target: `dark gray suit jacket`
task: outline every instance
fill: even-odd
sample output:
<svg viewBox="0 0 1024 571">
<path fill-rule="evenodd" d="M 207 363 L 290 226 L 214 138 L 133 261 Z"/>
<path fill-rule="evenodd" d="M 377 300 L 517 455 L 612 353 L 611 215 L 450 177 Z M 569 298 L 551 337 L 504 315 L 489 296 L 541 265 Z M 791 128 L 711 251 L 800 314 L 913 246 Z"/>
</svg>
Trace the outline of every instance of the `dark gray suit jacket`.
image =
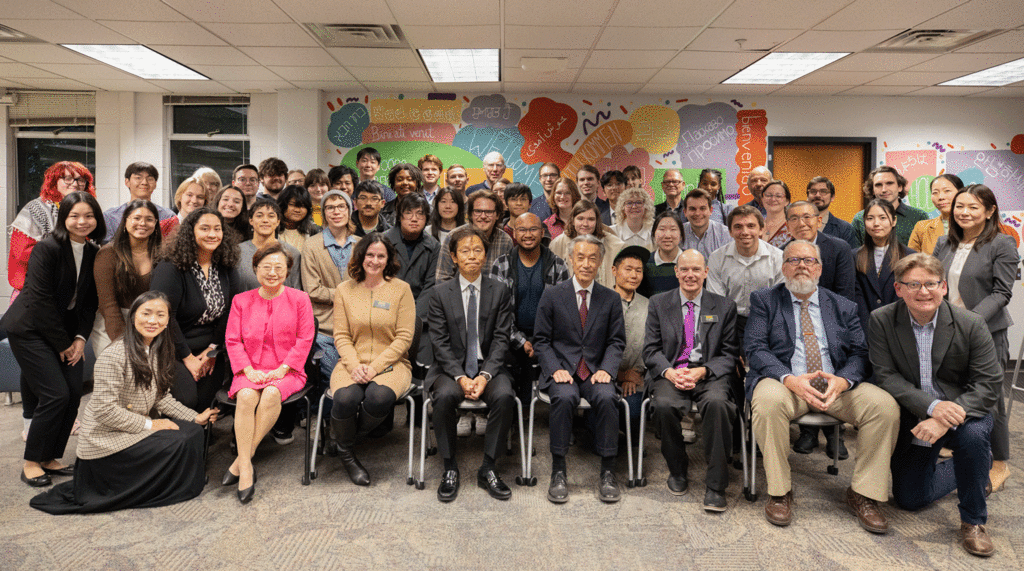
<svg viewBox="0 0 1024 571">
<path fill-rule="evenodd" d="M 617 375 L 626 341 L 621 298 L 618 293 L 595 282 L 589 305 L 586 326 L 582 328 L 573 278 L 546 288 L 539 303 L 535 324 L 533 345 L 541 368 L 540 387 L 544 389 L 550 385 L 554 371 L 564 370 L 574 375 L 579 361 L 583 357 L 591 373 L 602 370 L 608 373 L 614 381 Z"/>
<path fill-rule="evenodd" d="M 455 278 L 438 284 L 431 291 L 427 318 L 434 354 L 434 361 L 424 380 L 425 387 L 429 388 L 438 378 L 447 377 L 455 379 L 465 374 L 465 358 L 467 351 L 467 321 L 462 301 L 461 280 Z M 492 377 L 497 376 L 505 366 L 509 345 L 513 315 L 511 306 L 509 289 L 500 282 L 487 276 L 482 276 L 478 316 L 478 331 L 482 363 L 480 371 L 489 373 Z"/>
<path fill-rule="evenodd" d="M 1020 259 L 1014 239 L 1008 235 L 1000 233 L 991 241 L 972 249 L 965 262 L 959 281 L 959 291 L 966 307 L 983 318 L 987 324 L 990 332 L 1002 331 L 1013 324 L 1007 308 L 1012 295 L 1012 287 L 1015 280 Z M 948 236 L 943 236 L 938 239 L 934 254 L 944 265 L 946 278 L 956 252 L 951 247 L 948 241 Z"/>
<path fill-rule="evenodd" d="M 705 290 L 701 293 L 700 314 L 697 318 L 697 331 L 703 364 L 708 370 L 707 380 L 735 376 L 739 352 L 736 324 L 736 304 L 731 300 Z M 643 357 L 648 370 L 648 377 L 651 382 L 660 377 L 665 369 L 672 367 L 682 345 L 683 317 L 680 290 L 676 289 L 655 295 L 649 302 Z"/>
<path fill-rule="evenodd" d="M 943 301 L 939 308 L 931 352 L 933 385 L 939 388 L 947 399 L 962 406 L 969 417 L 981 417 L 992 412 L 996 406 L 1003 375 L 991 336 L 982 318 L 976 314 Z M 917 417 L 923 419 L 928 417 L 927 408 L 936 397 L 921 389 L 919 356 L 908 307 L 902 299 L 894 303 L 877 309 L 871 314 L 870 323 L 869 352 L 877 385 L 886 390 L 904 407 Z"/>
<path fill-rule="evenodd" d="M 821 251 L 822 272 L 818 285 L 831 291 L 851 301 L 856 301 L 855 271 L 854 259 L 846 242 L 819 231 L 815 241 Z"/>
</svg>

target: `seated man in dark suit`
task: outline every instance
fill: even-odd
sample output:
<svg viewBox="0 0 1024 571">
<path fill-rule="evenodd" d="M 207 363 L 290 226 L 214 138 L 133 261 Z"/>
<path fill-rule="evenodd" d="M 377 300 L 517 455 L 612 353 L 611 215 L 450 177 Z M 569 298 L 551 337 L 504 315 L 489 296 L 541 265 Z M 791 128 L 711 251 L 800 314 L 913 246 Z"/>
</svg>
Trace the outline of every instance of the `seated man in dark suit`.
<svg viewBox="0 0 1024 571">
<path fill-rule="evenodd" d="M 859 448 L 851 486 L 846 492 L 846 500 L 865 529 L 874 533 L 887 533 L 888 523 L 876 504 L 888 500 L 889 462 L 895 446 L 899 419 L 899 407 L 888 393 L 864 380 L 867 357 L 867 350 L 855 303 L 818 286 L 822 262 L 816 244 L 796 239 L 785 247 L 783 269 L 784 283 L 754 292 L 745 337 L 746 362 L 750 368 L 746 381 L 747 398 L 751 401 L 753 433 L 763 453 L 769 497 L 765 507 L 766 520 L 782 527 L 792 522 L 792 484 L 788 459 L 790 422 L 808 412 L 821 412 L 858 427 Z"/>
<path fill-rule="evenodd" d="M 621 498 L 614 472 L 618 443 L 619 420 L 617 384 L 610 382 L 617 375 L 626 341 L 621 301 L 619 294 L 593 281 L 605 255 L 603 242 L 591 235 L 580 235 L 572 241 L 571 247 L 574 278 L 545 289 L 539 303 L 534 330 L 534 348 L 540 364 L 540 389 L 548 391 L 550 398 L 550 444 L 552 456 L 552 476 L 547 498 L 554 503 L 564 503 L 569 499 L 565 457 L 568 451 L 574 413 L 582 397 L 590 403 L 595 426 L 594 449 L 602 457 L 598 495 L 603 502 L 616 502 Z"/>
<path fill-rule="evenodd" d="M 425 386 L 432 391 L 434 424 L 439 450 L 444 462 L 444 472 L 438 491 L 439 501 L 454 501 L 459 491 L 459 472 L 455 455 L 457 407 L 464 399 L 481 400 L 487 404 L 489 412 L 485 437 L 483 462 L 478 472 L 477 483 L 494 498 L 508 500 L 512 492 L 497 475 L 495 463 L 500 447 L 506 440 L 515 409 L 514 394 L 506 365 L 512 320 L 512 314 L 509 290 L 501 282 L 481 274 L 486 255 L 482 232 L 470 226 L 464 226 L 451 233 L 449 253 L 459 272 L 459 277 L 437 285 L 429 299 L 428 321 L 434 352 L 434 362 L 425 380 Z"/>
<path fill-rule="evenodd" d="M 738 414 L 732 387 L 736 375 L 739 352 L 736 329 L 737 310 L 734 301 L 704 290 L 703 285 L 709 270 L 703 257 L 697 250 L 686 250 L 675 260 L 679 289 L 655 295 L 650 301 L 646 325 L 644 360 L 653 383 L 653 401 L 655 422 L 661 427 L 662 452 L 669 467 L 668 487 L 673 494 L 683 495 L 688 487 L 685 443 L 680 428 L 681 418 L 690 412 L 691 402 L 696 402 L 703 421 L 704 449 L 708 464 L 704 510 L 720 512 L 726 509 L 724 491 L 728 484 L 728 460 L 731 454 L 732 428 Z"/>
<path fill-rule="evenodd" d="M 896 451 L 892 459 L 893 494 L 898 505 L 905 509 L 917 511 L 957 489 L 964 549 L 976 556 L 990 556 L 996 551 L 985 528 L 987 513 L 985 490 L 991 462 L 990 436 L 1003 373 L 985 320 L 977 314 L 954 306 L 943 299 L 947 290 L 941 262 L 930 254 L 914 253 L 900 260 L 895 267 L 897 302 L 877 309 L 870 315 L 870 355 L 878 385 L 893 395 L 900 405 L 901 419 Z M 942 447 L 953 450 L 953 458 L 936 464 Z"/>
</svg>

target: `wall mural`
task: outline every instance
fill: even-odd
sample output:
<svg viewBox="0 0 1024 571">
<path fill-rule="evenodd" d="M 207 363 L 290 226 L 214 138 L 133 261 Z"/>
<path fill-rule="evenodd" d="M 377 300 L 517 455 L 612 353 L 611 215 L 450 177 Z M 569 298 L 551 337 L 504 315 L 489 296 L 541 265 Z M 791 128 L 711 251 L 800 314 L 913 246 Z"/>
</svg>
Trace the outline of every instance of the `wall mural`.
<svg viewBox="0 0 1024 571">
<path fill-rule="evenodd" d="M 483 181 L 482 157 L 495 149 L 506 158 L 506 178 L 538 186 L 539 167 L 545 162 L 555 162 L 566 172 L 574 172 L 583 164 L 593 164 L 602 172 L 635 164 L 643 171 L 645 186 L 657 203 L 665 199 L 659 183 L 665 168 L 680 168 L 688 190 L 696 187 L 699 171 L 707 166 L 723 171 L 727 200 L 737 205 L 751 200 L 745 182 L 752 167 L 765 164 L 771 110 L 758 107 L 756 101 L 702 101 L 641 98 L 602 99 L 531 97 L 498 94 L 470 96 L 436 93 L 421 99 L 396 95 L 328 98 L 328 165 L 344 164 L 355 167 L 355 155 L 365 146 L 377 147 L 384 159 L 378 177 L 385 184 L 389 168 L 399 162 L 415 162 L 425 154 L 435 154 L 447 165 L 458 163 L 467 167 L 471 184 Z M 937 216 L 931 203 L 929 187 L 932 178 L 947 171 L 958 174 L 966 184 L 982 183 L 991 187 L 997 195 L 1005 222 L 1016 231 L 1019 245 L 1024 213 L 1024 134 L 1018 134 L 1009 141 L 990 143 L 990 148 L 972 149 L 942 141 L 921 141 L 912 148 L 892 148 L 883 140 L 878 163 L 896 166 L 911 182 L 907 202 Z"/>
</svg>

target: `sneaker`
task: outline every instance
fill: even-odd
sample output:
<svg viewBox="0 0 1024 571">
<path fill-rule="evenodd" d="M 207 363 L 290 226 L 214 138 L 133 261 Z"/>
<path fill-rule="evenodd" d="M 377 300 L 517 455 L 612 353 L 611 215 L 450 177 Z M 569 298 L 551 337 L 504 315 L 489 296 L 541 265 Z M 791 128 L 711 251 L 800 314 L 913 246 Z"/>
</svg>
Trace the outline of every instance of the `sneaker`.
<svg viewBox="0 0 1024 571">
<path fill-rule="evenodd" d="M 467 413 L 461 415 L 456 427 L 458 437 L 468 437 L 472 432 L 473 421 L 474 415 Z"/>
<path fill-rule="evenodd" d="M 271 433 L 276 443 L 280 445 L 286 445 L 292 443 L 294 440 L 294 435 L 290 432 L 286 432 L 280 431 L 276 429 L 272 429 Z"/>
<path fill-rule="evenodd" d="M 485 436 L 488 421 L 488 417 L 485 415 L 475 415 L 475 432 L 477 436 Z"/>
<path fill-rule="evenodd" d="M 683 437 L 685 443 L 690 444 L 696 442 L 696 433 L 694 429 L 695 425 L 694 419 L 689 415 L 685 415 L 680 423 Z"/>
</svg>

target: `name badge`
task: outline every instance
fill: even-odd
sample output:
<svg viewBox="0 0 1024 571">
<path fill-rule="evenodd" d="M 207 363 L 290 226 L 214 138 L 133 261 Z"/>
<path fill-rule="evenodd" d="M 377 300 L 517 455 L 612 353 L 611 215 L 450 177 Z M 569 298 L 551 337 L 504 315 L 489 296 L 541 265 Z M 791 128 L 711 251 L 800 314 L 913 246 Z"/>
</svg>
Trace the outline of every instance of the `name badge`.
<svg viewBox="0 0 1024 571">
<path fill-rule="evenodd" d="M 376 308 L 384 310 L 389 310 L 391 304 L 383 301 L 375 300 L 373 303 L 373 308 Z"/>
<path fill-rule="evenodd" d="M 702 315 L 701 318 L 702 322 L 707 323 L 711 323 L 718 322 L 719 320 L 719 316 L 717 315 Z"/>
</svg>

